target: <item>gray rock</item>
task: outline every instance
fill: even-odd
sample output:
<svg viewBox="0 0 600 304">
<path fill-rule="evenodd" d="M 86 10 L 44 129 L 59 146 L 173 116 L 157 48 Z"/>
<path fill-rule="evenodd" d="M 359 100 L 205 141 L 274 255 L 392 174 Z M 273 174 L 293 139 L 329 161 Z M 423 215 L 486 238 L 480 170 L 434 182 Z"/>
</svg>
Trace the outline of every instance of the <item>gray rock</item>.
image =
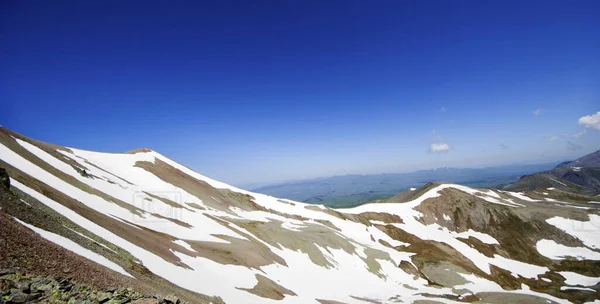
<svg viewBox="0 0 600 304">
<path fill-rule="evenodd" d="M 43 292 L 53 289 L 52 280 L 47 278 L 42 278 L 38 280 L 34 280 L 30 286 L 31 291 L 34 292 L 40 291 Z"/>
<path fill-rule="evenodd" d="M 27 300 L 27 302 L 35 302 L 43 296 L 43 294 L 37 293 L 35 294 L 29 294 L 29 296 Z"/>
<path fill-rule="evenodd" d="M 70 298 L 67 302 L 67 304 L 84 304 L 91 303 L 91 301 L 80 299 Z"/>
<path fill-rule="evenodd" d="M 99 292 L 97 296 L 97 301 L 100 303 L 104 303 L 111 299 L 112 294 L 107 292 Z"/>
<path fill-rule="evenodd" d="M 52 281 L 44 285 L 37 287 L 37 290 L 40 290 L 45 292 L 48 291 L 56 289 L 58 289 L 58 284 L 56 282 Z"/>
<path fill-rule="evenodd" d="M 165 297 L 164 300 L 166 304 L 180 304 L 180 300 L 174 295 L 172 294 Z"/>
<path fill-rule="evenodd" d="M 0 275 L 0 280 L 7 281 L 13 281 L 15 278 L 15 274 L 6 274 L 1 276 Z"/>
<path fill-rule="evenodd" d="M 29 296 L 29 295 L 18 289 L 11 289 L 8 298 L 7 298 L 5 303 L 9 304 L 14 303 L 24 303 L 28 302 Z"/>
<path fill-rule="evenodd" d="M 105 303 L 110 304 L 121 304 L 128 303 L 132 300 L 131 299 L 125 296 L 118 296 L 112 298 L 107 302 Z"/>
<path fill-rule="evenodd" d="M 26 281 L 17 281 L 19 282 L 14 283 L 15 288 L 16 288 L 26 293 L 29 293 L 30 289 L 30 283 Z"/>
</svg>

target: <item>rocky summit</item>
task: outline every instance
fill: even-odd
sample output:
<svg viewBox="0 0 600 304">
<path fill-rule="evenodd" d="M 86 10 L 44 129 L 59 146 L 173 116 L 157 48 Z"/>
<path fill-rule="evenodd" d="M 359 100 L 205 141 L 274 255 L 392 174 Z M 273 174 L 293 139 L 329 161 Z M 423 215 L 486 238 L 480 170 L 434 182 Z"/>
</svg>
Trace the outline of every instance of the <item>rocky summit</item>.
<svg viewBox="0 0 600 304">
<path fill-rule="evenodd" d="M 204 176 L 150 149 L 140 149 L 125 153 L 101 153 L 45 143 L 0 127 L 0 258 L 2 302 L 89 303 L 513 303 L 600 303 L 600 200 L 589 183 L 580 185 L 591 191 L 578 191 L 572 175 L 557 177 L 551 173 L 533 187 L 514 187 L 503 190 L 479 189 L 448 183 L 430 183 L 405 191 L 392 198 L 345 209 L 337 209 L 278 198 L 243 190 Z M 575 162 L 559 170 L 573 172 L 589 172 Z"/>
</svg>

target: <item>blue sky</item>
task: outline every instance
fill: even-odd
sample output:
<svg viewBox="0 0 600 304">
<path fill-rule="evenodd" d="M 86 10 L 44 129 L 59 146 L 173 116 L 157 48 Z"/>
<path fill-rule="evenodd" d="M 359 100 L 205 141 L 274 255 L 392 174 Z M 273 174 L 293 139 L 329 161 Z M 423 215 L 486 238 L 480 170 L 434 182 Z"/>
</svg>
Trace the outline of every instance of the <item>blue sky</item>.
<svg viewBox="0 0 600 304">
<path fill-rule="evenodd" d="M 596 1 L 130 1 L 5 1 L 0 12 L 0 125 L 44 141 L 86 149 L 116 152 L 148 146 L 206 175 L 235 184 L 248 184 L 352 173 L 400 172 L 444 166 L 473 167 L 520 163 L 533 163 L 569 159 L 600 149 L 600 132 L 593 123 L 578 124 L 579 118 L 600 112 L 600 3 Z"/>
</svg>

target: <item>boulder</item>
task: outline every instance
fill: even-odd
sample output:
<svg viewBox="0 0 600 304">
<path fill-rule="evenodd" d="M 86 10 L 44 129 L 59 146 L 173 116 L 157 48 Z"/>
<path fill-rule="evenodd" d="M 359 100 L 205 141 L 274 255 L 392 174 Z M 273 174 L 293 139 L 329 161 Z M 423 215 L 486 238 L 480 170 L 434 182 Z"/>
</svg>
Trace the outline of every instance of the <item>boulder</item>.
<svg viewBox="0 0 600 304">
<path fill-rule="evenodd" d="M 22 280 L 24 281 L 18 281 L 14 283 L 15 288 L 16 288 L 26 293 L 29 293 L 30 291 L 30 283 L 26 281 Z"/>
<path fill-rule="evenodd" d="M 99 292 L 97 296 L 97 301 L 100 303 L 104 303 L 108 301 L 112 296 L 112 294 L 107 292 Z"/>
<path fill-rule="evenodd" d="M 11 289 L 10 293 L 7 298 L 6 297 L 5 303 L 9 304 L 12 303 L 24 303 L 28 302 L 29 298 L 29 295 L 19 289 Z"/>
<path fill-rule="evenodd" d="M 174 295 L 173 294 L 166 296 L 164 299 L 164 303 L 169 304 L 180 304 L 180 300 Z"/>
</svg>

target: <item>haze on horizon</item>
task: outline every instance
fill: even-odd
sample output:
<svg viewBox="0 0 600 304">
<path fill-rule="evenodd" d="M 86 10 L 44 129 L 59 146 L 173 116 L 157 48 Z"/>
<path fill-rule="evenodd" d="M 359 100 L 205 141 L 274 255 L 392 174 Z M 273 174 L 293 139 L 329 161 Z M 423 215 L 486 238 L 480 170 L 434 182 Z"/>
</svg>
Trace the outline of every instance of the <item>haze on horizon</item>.
<svg viewBox="0 0 600 304">
<path fill-rule="evenodd" d="M 540 163 L 577 158 L 600 148 L 600 1 L 459 1 L 367 2 L 358 1 L 230 2 L 77 2 L 4 2 L 0 11 L 0 66 L 0 125 L 39 140 L 83 149 L 118 152 L 149 147 L 209 177 L 235 184 L 263 183 L 353 173 L 403 172 L 440 167 L 478 167 L 520 163 Z"/>
</svg>

